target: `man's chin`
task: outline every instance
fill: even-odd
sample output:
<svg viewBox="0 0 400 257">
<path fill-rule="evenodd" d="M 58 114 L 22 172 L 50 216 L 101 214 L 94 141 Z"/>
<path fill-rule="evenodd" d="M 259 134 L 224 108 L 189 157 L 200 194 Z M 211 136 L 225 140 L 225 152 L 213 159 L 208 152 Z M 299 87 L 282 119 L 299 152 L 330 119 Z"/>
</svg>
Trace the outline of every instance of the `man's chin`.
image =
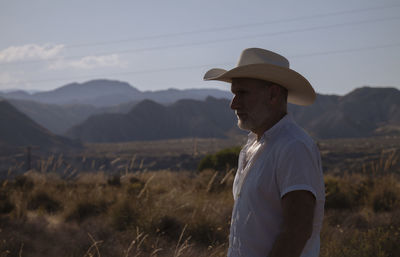
<svg viewBox="0 0 400 257">
<path fill-rule="evenodd" d="M 247 131 L 251 131 L 251 127 L 250 124 L 247 123 L 239 120 L 237 124 L 240 129 L 243 130 Z"/>
</svg>

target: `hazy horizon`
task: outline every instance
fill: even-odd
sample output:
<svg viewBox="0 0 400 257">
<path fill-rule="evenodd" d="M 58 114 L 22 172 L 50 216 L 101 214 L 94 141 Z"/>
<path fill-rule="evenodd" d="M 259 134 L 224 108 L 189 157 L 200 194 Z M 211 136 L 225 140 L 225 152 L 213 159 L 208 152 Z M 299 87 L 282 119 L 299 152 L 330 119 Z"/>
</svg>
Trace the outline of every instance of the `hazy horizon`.
<svg viewBox="0 0 400 257">
<path fill-rule="evenodd" d="M 135 88 L 142 92 L 153 92 L 167 90 L 192 90 L 190 89 L 199 90 L 218 90 L 230 92 L 230 87 L 228 83 L 227 82 L 225 86 L 223 85 L 218 85 L 213 87 L 209 86 L 208 87 L 188 88 L 175 88 L 173 87 L 156 89 L 144 90 L 138 88 L 126 81 L 121 80 L 109 79 L 92 79 L 95 80 L 106 80 L 124 82 L 128 83 L 131 87 Z M 36 89 L 27 89 L 29 90 L 18 88 L 4 89 L 0 89 L 0 93 L 9 93 L 14 92 L 23 91 L 32 95 L 36 93 L 52 91 L 70 84 L 78 83 L 79 84 L 83 84 L 93 80 L 87 80 L 89 81 L 77 82 L 73 82 L 67 83 L 57 87 L 50 89 L 42 89 L 44 90 Z M 341 94 L 337 93 L 323 93 L 316 91 L 317 94 L 328 95 L 345 95 L 359 88 L 365 87 L 380 88 L 394 88 L 398 90 L 400 90 L 400 88 L 394 87 L 373 86 L 369 85 L 363 85 L 359 87 L 352 88 L 347 92 Z"/>
</svg>

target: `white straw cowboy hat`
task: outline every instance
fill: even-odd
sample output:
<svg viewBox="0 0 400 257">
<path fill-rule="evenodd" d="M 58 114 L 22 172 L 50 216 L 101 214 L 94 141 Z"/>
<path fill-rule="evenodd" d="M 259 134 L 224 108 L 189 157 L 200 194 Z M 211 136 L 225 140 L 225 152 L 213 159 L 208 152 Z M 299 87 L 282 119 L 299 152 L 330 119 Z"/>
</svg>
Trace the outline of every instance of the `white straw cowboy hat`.
<svg viewBox="0 0 400 257">
<path fill-rule="evenodd" d="M 284 87 L 288 90 L 288 102 L 299 105 L 310 105 L 314 102 L 316 95 L 314 90 L 309 82 L 301 75 L 295 71 L 289 68 L 289 61 L 284 57 L 276 53 L 264 49 L 256 48 L 248 48 L 243 51 L 236 67 L 228 71 L 223 69 L 215 68 L 208 71 L 204 76 L 204 80 L 217 80 L 231 83 L 233 78 L 252 78 L 272 82 Z"/>
</svg>

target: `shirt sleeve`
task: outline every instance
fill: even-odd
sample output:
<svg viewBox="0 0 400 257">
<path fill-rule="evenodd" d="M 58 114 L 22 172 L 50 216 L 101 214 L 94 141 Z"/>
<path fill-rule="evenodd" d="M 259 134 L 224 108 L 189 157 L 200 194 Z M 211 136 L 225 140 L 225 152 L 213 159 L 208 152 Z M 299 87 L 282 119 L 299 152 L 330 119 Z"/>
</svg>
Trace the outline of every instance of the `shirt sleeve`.
<svg viewBox="0 0 400 257">
<path fill-rule="evenodd" d="M 305 190 L 311 192 L 317 199 L 317 193 L 319 173 L 318 158 L 317 153 L 314 153 L 311 148 L 307 146 L 302 141 L 294 141 L 284 150 L 279 159 L 277 167 L 276 175 L 280 196 L 281 198 L 289 192 L 299 190 Z"/>
</svg>

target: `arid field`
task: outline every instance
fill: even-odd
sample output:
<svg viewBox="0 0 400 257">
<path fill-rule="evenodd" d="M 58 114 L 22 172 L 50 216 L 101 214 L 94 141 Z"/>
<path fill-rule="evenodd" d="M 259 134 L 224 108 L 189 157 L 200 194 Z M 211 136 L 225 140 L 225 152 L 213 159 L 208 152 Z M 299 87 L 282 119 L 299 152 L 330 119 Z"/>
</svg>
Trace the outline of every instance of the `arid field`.
<svg viewBox="0 0 400 257">
<path fill-rule="evenodd" d="M 88 145 L 86 151 L 71 157 L 58 154 L 47 156 L 38 156 L 32 151 L 31 170 L 24 173 L 20 172 L 26 165 L 24 157 L 18 157 L 6 172 L 8 177 L 1 180 L 0 199 L 0 257 L 10 256 L 105 256 L 226 256 L 230 217 L 233 203 L 231 187 L 235 170 L 228 165 L 223 169 L 185 170 L 184 164 L 194 168 L 204 156 L 241 143 L 190 139 L 177 141 L 162 141 L 147 143 Z M 400 138 L 375 138 L 371 139 L 328 140 L 319 142 L 324 164 L 326 191 L 326 211 L 322 234 L 321 257 L 352 256 L 357 257 L 400 256 Z M 153 169 L 160 161 L 175 168 Z"/>
</svg>

